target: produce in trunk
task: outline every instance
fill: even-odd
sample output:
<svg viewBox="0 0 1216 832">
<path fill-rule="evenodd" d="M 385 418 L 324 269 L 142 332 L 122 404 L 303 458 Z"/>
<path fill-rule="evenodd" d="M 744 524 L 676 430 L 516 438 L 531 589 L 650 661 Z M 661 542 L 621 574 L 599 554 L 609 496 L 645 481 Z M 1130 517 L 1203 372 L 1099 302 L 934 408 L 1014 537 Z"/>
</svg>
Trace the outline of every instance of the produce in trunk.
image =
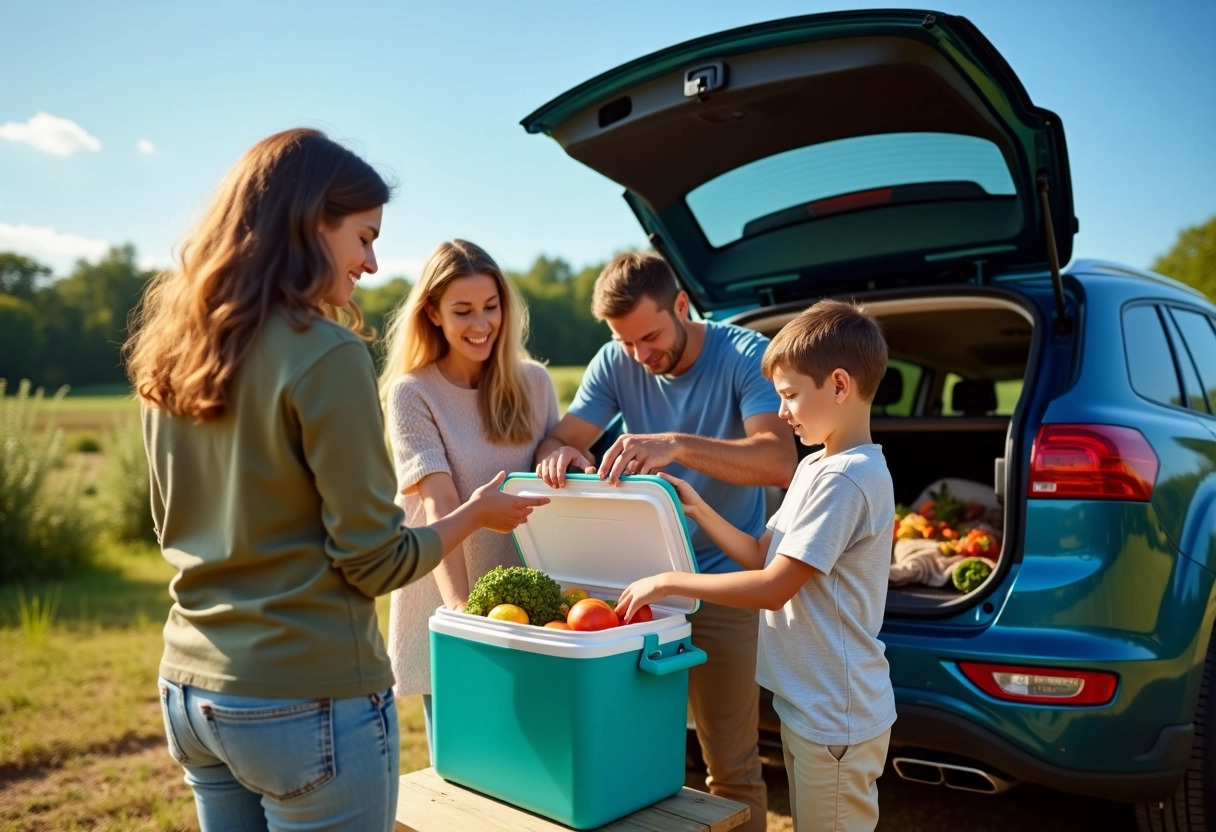
<svg viewBox="0 0 1216 832">
<path fill-rule="evenodd" d="M 956 588 L 965 593 L 973 590 L 982 584 L 991 574 L 994 564 L 987 559 L 976 557 L 969 557 L 958 562 L 951 571 L 952 582 Z"/>
</svg>

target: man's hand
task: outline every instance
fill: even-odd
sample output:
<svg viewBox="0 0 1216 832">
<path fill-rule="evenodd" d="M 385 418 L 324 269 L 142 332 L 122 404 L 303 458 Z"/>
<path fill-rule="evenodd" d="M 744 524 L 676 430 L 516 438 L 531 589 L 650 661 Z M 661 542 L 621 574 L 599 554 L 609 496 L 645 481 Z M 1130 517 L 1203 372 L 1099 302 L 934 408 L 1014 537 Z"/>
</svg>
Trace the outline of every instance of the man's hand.
<svg viewBox="0 0 1216 832">
<path fill-rule="evenodd" d="M 679 437 L 673 433 L 661 433 L 657 434 L 622 434 L 605 453 L 598 470 L 599 477 L 617 485 L 621 476 L 627 474 L 649 474 L 675 461 L 679 445 Z"/>
<path fill-rule="evenodd" d="M 585 473 L 590 474 L 595 473 L 595 467 L 577 448 L 566 445 L 559 448 L 543 459 L 537 464 L 536 471 L 537 475 L 548 485 L 555 488 L 560 488 L 565 485 L 567 469 L 573 464 Z"/>
</svg>

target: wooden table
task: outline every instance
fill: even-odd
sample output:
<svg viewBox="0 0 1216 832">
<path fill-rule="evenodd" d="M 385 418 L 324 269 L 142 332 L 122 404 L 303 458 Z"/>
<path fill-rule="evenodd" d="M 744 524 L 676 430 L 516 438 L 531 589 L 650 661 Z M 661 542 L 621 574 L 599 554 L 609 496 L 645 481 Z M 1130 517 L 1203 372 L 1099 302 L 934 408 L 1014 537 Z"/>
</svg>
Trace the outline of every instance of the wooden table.
<svg viewBox="0 0 1216 832">
<path fill-rule="evenodd" d="M 569 832 L 569 827 L 443 780 L 431 767 L 401 776 L 395 832 Z M 746 823 L 751 810 L 744 804 L 685 787 L 680 793 L 599 828 L 599 832 L 724 832 Z"/>
</svg>

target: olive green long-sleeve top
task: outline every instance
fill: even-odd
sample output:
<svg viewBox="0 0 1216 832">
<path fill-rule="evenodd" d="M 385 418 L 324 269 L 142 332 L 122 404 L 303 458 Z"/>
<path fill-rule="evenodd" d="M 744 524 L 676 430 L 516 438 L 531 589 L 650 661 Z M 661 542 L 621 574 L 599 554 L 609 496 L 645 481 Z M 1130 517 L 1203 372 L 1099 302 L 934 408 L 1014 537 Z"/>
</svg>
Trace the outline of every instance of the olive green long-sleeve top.
<svg viewBox="0 0 1216 832">
<path fill-rule="evenodd" d="M 431 529 L 403 529 L 403 512 L 394 504 L 395 480 L 385 445 L 373 366 L 365 344 L 343 327 L 323 319 L 298 332 L 277 314 L 268 321 L 234 380 L 230 402 L 222 418 L 200 424 L 145 406 L 142 420 L 150 467 L 153 516 L 164 556 L 178 571 L 169 588 L 174 601 L 164 630 L 165 648 L 159 673 L 172 681 L 235 695 L 281 698 L 341 698 L 368 694 L 388 688 L 394 681 L 377 624 L 373 599 L 428 573 L 442 558 L 440 539 Z"/>
</svg>

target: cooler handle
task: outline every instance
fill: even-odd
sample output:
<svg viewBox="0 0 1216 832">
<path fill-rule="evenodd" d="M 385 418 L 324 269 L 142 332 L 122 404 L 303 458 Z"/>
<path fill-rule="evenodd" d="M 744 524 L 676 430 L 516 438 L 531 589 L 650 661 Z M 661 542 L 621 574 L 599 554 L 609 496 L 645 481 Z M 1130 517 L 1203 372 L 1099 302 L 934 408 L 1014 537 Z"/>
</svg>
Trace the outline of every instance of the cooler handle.
<svg viewBox="0 0 1216 832">
<path fill-rule="evenodd" d="M 639 660 L 639 669 L 654 675 L 663 675 L 688 669 L 707 662 L 707 653 L 691 644 L 691 636 L 659 646 L 657 634 L 646 634 L 644 638 L 643 650 Z"/>
</svg>

